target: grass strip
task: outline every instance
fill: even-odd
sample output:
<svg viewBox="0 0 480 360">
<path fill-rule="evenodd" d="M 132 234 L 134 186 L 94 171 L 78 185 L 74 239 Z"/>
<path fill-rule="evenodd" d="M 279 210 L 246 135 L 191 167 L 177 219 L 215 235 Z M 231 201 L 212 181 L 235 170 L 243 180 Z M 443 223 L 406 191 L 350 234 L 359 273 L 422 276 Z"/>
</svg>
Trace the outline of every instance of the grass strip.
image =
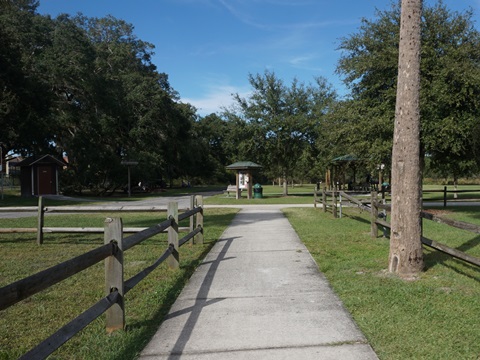
<svg viewBox="0 0 480 360">
<path fill-rule="evenodd" d="M 387 272 L 389 247 L 389 240 L 381 237 L 374 239 L 370 238 L 369 214 L 350 208 L 344 208 L 343 219 L 334 219 L 331 214 L 319 210 L 303 208 L 291 208 L 283 210 L 335 291 L 339 296 L 381 359 L 478 359 L 480 354 L 480 325 L 478 318 L 480 303 L 479 269 L 435 251 L 425 250 L 425 270 L 416 281 L 406 282 Z M 479 236 L 432 222 L 424 223 L 425 232 L 433 239 L 451 246 L 459 248 L 474 256 L 480 256 Z M 471 215 L 459 214 L 458 219 L 469 218 L 479 223 L 478 212 L 475 220 L 470 210 L 463 208 Z"/>
</svg>

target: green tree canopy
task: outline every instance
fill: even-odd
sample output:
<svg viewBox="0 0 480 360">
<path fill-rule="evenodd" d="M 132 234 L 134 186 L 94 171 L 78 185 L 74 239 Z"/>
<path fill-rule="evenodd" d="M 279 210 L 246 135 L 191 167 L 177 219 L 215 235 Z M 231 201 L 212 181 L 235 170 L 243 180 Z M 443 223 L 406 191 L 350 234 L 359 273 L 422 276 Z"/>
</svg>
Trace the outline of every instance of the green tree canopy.
<svg viewBox="0 0 480 360">
<path fill-rule="evenodd" d="M 51 146 L 52 133 L 50 123 L 41 120 L 48 114 L 51 100 L 48 84 L 44 81 L 42 68 L 39 59 L 46 48 L 50 45 L 49 36 L 49 20 L 45 18 L 36 16 L 35 12 L 38 2 L 25 0 L 0 2 L 0 125 L 2 129 L 0 133 L 0 141 L 4 146 L 6 151 L 26 152 L 32 149 L 36 151 L 44 151 Z"/>
<path fill-rule="evenodd" d="M 78 190 L 89 187 L 100 192 L 112 190 L 126 184 L 125 170 L 121 165 L 122 160 L 136 160 L 140 163 L 135 169 L 136 180 L 142 180 L 178 176 L 186 172 L 182 161 L 187 157 L 186 147 L 191 135 L 190 129 L 195 119 L 193 108 L 187 104 L 181 104 L 177 93 L 171 88 L 166 74 L 158 72 L 151 60 L 154 46 L 135 37 L 132 25 L 110 16 L 103 18 L 89 18 L 80 14 L 73 17 L 63 14 L 54 19 L 36 13 L 37 2 L 26 0 L 1 2 L 0 25 L 0 85 L 2 89 L 0 100 L 0 123 L 2 130 L 0 140 L 8 150 L 27 155 L 52 153 L 69 158 L 68 174 L 72 187 Z"/>
<path fill-rule="evenodd" d="M 471 10 L 462 13 L 449 11 L 441 0 L 434 5 L 424 7 L 422 27 L 421 74 L 421 96 L 420 94 L 422 152 L 430 156 L 437 164 L 450 164 L 448 168 L 463 173 L 476 168 L 476 155 L 478 148 L 474 134 L 478 133 L 480 78 L 480 36 L 473 23 Z M 344 102 L 343 121 L 349 125 L 343 129 L 344 141 L 352 151 L 374 163 L 390 163 L 390 152 L 393 133 L 393 126 L 396 92 L 400 14 L 399 4 L 394 2 L 389 10 L 377 11 L 376 19 L 372 20 L 363 19 L 359 32 L 341 40 L 342 55 L 337 68 L 338 73 L 344 76 L 344 80 L 351 91 L 351 100 Z"/>
<path fill-rule="evenodd" d="M 243 98 L 237 94 L 234 97 L 237 107 L 225 114 L 230 121 L 236 122 L 243 133 L 242 141 L 236 143 L 240 155 L 247 159 L 260 163 L 264 168 L 264 173 L 272 179 L 281 178 L 287 181 L 300 173 L 304 176 L 309 163 L 315 159 L 315 145 L 318 127 L 336 98 L 336 94 L 323 78 L 316 79 L 315 85 L 306 85 L 294 79 L 289 87 L 272 72 L 267 71 L 262 75 L 249 75 L 249 81 L 253 91 L 249 97 Z M 288 189 L 284 186 L 284 195 Z"/>
<path fill-rule="evenodd" d="M 192 169 L 196 169 L 195 174 L 207 182 L 228 184 L 229 180 L 229 176 L 224 167 L 231 163 L 231 155 L 228 151 L 229 148 L 228 139 L 231 134 L 231 124 L 225 121 L 217 114 L 212 113 L 195 121 L 193 128 L 192 140 L 192 146 L 189 146 L 190 150 L 190 157 L 192 162 L 189 167 Z"/>
</svg>

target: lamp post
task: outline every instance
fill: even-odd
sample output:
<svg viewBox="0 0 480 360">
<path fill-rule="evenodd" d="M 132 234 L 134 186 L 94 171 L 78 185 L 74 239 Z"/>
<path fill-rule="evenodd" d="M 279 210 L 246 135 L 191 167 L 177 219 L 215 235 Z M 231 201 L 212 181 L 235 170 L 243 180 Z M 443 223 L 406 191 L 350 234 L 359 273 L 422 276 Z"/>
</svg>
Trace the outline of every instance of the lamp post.
<svg viewBox="0 0 480 360">
<path fill-rule="evenodd" d="M 379 180 L 378 189 L 381 191 L 382 195 L 382 200 L 386 199 L 385 198 L 385 193 L 383 185 L 383 172 L 385 168 L 385 163 L 384 165 L 383 163 L 378 166 L 379 174 Z"/>
<path fill-rule="evenodd" d="M 128 178 L 128 197 L 132 196 L 131 195 L 131 183 L 130 168 L 131 166 L 135 166 L 138 165 L 138 161 L 121 161 L 121 164 L 127 166 Z"/>
<path fill-rule="evenodd" d="M 5 199 L 4 198 L 4 167 L 3 148 L 3 143 L 0 143 L 0 164 L 1 182 L 1 200 Z"/>
<path fill-rule="evenodd" d="M 383 164 L 381 164 L 377 167 L 379 171 L 379 186 L 381 186 L 383 182 L 383 172 L 385 168 L 385 164 L 381 163 Z"/>
</svg>

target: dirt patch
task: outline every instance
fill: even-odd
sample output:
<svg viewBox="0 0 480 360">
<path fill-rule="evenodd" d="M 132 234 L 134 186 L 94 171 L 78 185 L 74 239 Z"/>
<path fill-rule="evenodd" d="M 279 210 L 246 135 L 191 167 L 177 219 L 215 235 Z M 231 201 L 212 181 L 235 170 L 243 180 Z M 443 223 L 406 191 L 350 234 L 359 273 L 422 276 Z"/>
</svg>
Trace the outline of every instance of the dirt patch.
<svg viewBox="0 0 480 360">
<path fill-rule="evenodd" d="M 448 210 L 434 209 L 425 209 L 424 211 L 431 214 L 439 216 L 448 215 L 452 213 L 452 212 Z"/>
</svg>

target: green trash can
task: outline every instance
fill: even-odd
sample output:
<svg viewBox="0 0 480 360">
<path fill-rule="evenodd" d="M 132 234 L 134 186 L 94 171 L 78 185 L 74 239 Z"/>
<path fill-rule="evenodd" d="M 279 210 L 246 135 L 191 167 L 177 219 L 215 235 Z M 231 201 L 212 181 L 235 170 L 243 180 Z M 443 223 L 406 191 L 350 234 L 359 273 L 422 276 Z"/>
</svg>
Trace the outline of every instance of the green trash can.
<svg viewBox="0 0 480 360">
<path fill-rule="evenodd" d="M 257 183 L 258 184 L 255 184 L 253 188 L 254 194 L 254 198 L 263 198 L 263 189 L 261 185 Z"/>
</svg>

